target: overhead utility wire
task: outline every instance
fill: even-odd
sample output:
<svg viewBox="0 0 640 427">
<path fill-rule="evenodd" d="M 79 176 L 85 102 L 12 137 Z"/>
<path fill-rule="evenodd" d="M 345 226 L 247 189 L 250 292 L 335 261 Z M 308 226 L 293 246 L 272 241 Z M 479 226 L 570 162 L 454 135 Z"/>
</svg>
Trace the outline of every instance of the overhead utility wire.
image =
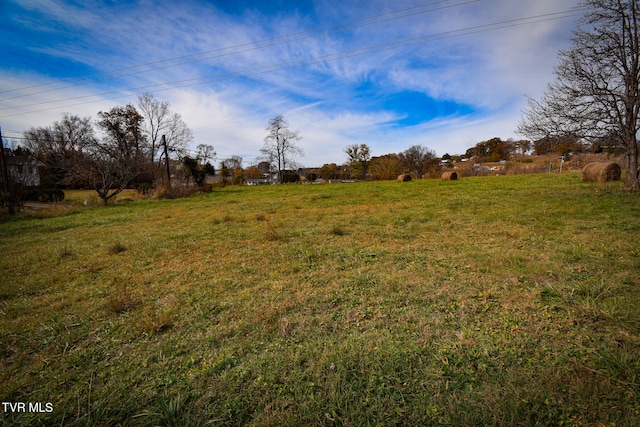
<svg viewBox="0 0 640 427">
<path fill-rule="evenodd" d="M 25 107 L 41 105 L 54 102 L 60 102 L 152 88 L 190 82 L 194 82 L 177 86 L 153 90 L 149 92 L 160 92 L 242 77 L 247 77 L 306 66 L 325 62 L 329 62 L 385 51 L 463 36 L 513 27 L 578 16 L 580 15 L 572 10 L 509 20 L 459 29 L 382 44 L 376 45 L 319 56 L 231 72 L 196 78 L 106 92 L 21 106 Z M 2 116 L 9 117 L 76 106 L 96 102 L 95 100 L 31 111 Z M 102 99 L 116 99 L 131 96 L 131 93 Z M 209 80 L 195 82 L 202 79 Z"/>
<path fill-rule="evenodd" d="M 481 1 L 482 0 L 469 0 L 469 1 L 421 11 L 377 21 L 367 23 L 324 32 L 307 36 L 249 48 L 237 51 L 229 52 L 212 56 L 157 67 L 144 70 L 134 71 L 105 78 L 96 79 L 32 93 L 6 98 L 0 101 L 22 98 L 39 94 L 61 90 L 82 85 L 104 81 L 118 79 L 124 77 L 156 71 L 202 61 L 240 54 L 275 46 L 283 45 L 316 37 L 333 34 L 349 30 L 399 19 L 426 13 L 465 5 Z M 261 42 L 247 43 L 239 46 L 247 46 L 254 45 Z M 217 49 L 219 50 L 228 50 L 235 47 Z M 157 61 L 161 63 L 167 61 Z M 340 23 L 333 26 L 341 25 Z M 289 36 L 282 36 L 281 38 Z"/>
<path fill-rule="evenodd" d="M 353 26 L 341 28 L 337 30 L 325 32 L 300 38 L 288 40 L 261 46 L 256 46 L 246 49 L 198 59 L 190 61 L 167 65 L 160 67 L 123 74 L 103 79 L 94 80 L 45 90 L 1 99 L 0 102 L 5 101 L 29 97 L 34 95 L 66 89 L 90 83 L 121 78 L 133 75 L 161 70 L 191 63 L 249 52 L 266 48 L 300 41 L 319 36 L 334 34 L 340 32 L 408 17 L 431 12 L 462 6 L 481 1 L 482 0 L 469 0 L 463 2 L 431 9 L 421 11 Z M 450 0 L 444 0 L 436 2 L 428 3 L 422 5 L 387 13 L 334 25 L 324 27 L 320 27 L 320 29 L 330 28 L 392 14 L 449 1 Z M 26 104 L 18 106 L 0 108 L 0 111 L 12 108 L 19 108 L 48 103 L 61 102 L 58 100 L 44 101 L 33 104 Z M 219 49 L 214 51 L 231 49 L 240 46 L 249 46 L 259 42 L 248 43 L 232 47 Z M 292 34 L 294 35 L 317 31 L 313 29 L 308 31 Z M 282 36 L 267 40 L 274 40 L 284 38 L 290 36 Z M 135 68 L 136 67 L 129 67 L 124 69 Z M 10 91 L 15 91 L 20 89 L 13 89 Z M 192 55 L 187 55 L 183 57 L 194 56 Z M 164 62 L 169 60 L 156 62 Z"/>
<path fill-rule="evenodd" d="M 217 52 L 251 46 L 262 43 L 271 42 L 314 32 L 320 32 L 304 37 L 256 47 L 238 52 L 233 52 L 217 56 L 211 56 L 149 69 L 131 72 L 127 74 L 92 80 L 71 85 L 28 94 L 26 96 L 33 95 L 89 83 L 113 79 L 125 76 L 153 71 L 215 58 L 293 42 L 319 36 L 331 34 L 365 26 L 444 9 L 481 1 L 482 0 L 474 0 L 438 8 L 415 12 L 382 20 L 357 25 L 347 26 L 355 23 L 422 8 L 450 1 L 451 0 L 441 0 L 410 7 L 339 23 L 266 39 L 185 55 L 131 66 L 118 69 L 58 80 L 54 82 L 50 82 L 2 91 L 0 93 L 12 92 L 56 84 L 62 82 L 83 79 L 90 77 L 112 74 L 137 68 L 190 58 Z M 22 96 L 2 99 L 4 100 L 14 99 Z M 340 28 L 329 31 L 333 28 Z"/>
<path fill-rule="evenodd" d="M 218 75 L 224 78 L 208 79 L 213 76 L 196 78 L 149 86 L 158 86 L 169 85 L 203 79 L 208 80 L 156 90 L 151 92 L 159 92 L 237 78 L 263 74 L 296 68 L 303 66 L 318 64 L 356 57 L 360 56 L 412 46 L 458 37 L 512 27 L 578 16 L 578 14 L 571 14 L 562 16 L 550 17 L 528 22 L 512 22 L 533 19 L 535 17 L 524 18 L 491 24 L 487 24 L 463 29 L 455 30 L 393 42 L 345 51 L 314 57 L 237 71 Z M 133 90 L 146 88 L 145 87 L 131 89 Z M 479 28 L 494 26 L 493 28 Z M 548 15 L 558 15 L 558 13 Z M 274 69 L 267 68 L 279 67 Z"/>
<path fill-rule="evenodd" d="M 30 139 L 23 136 L 10 136 L 4 135 L 3 134 L 2 139 L 7 140 L 27 140 Z"/>
<path fill-rule="evenodd" d="M 567 14 L 572 11 L 564 11 L 555 13 L 522 18 L 460 29 L 398 41 L 319 56 L 230 72 L 189 79 L 106 92 L 26 105 L 20 107 L 36 106 L 56 102 L 61 102 L 139 90 L 190 82 L 196 82 L 150 91 L 159 92 L 204 84 L 214 82 L 228 80 L 240 77 L 247 77 L 306 66 L 325 62 L 329 62 L 389 50 L 478 33 L 512 27 L 577 16 L 575 13 Z M 91 103 L 97 101 L 88 101 L 38 110 L 31 112 L 39 112 Z M 116 99 L 131 96 L 131 93 L 102 99 Z M 8 117 L 22 115 L 30 113 L 26 112 L 3 116 Z M 533 19 L 537 20 L 528 22 L 519 22 Z M 197 80 L 208 79 L 203 81 Z"/>
</svg>

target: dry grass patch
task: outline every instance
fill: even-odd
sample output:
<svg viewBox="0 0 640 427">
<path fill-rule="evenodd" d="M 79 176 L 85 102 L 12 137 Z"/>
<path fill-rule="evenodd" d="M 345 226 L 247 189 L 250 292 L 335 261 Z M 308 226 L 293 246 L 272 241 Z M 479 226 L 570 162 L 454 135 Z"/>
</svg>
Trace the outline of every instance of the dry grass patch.
<svg viewBox="0 0 640 427">
<path fill-rule="evenodd" d="M 108 249 L 109 253 L 114 254 L 119 254 L 128 250 L 128 247 L 118 241 L 118 242 L 113 243 Z"/>
<path fill-rule="evenodd" d="M 289 233 L 287 229 L 284 225 L 275 223 L 267 223 L 265 227 L 264 233 L 264 237 L 269 241 L 274 242 L 285 242 L 289 240 Z"/>
<path fill-rule="evenodd" d="M 69 248 L 67 242 L 65 241 L 64 247 L 60 250 L 60 254 L 59 255 L 61 259 L 71 257 L 74 255 L 73 251 Z"/>
<path fill-rule="evenodd" d="M 117 314 L 121 314 L 125 313 L 141 304 L 140 300 L 132 294 L 126 283 L 114 280 L 111 284 L 107 298 L 106 305 L 106 309 L 110 312 Z"/>
<path fill-rule="evenodd" d="M 331 228 L 330 232 L 332 235 L 339 236 L 343 236 L 347 234 L 347 233 L 343 226 L 339 225 L 333 225 Z"/>
<path fill-rule="evenodd" d="M 149 334 L 165 332 L 174 326 L 177 317 L 179 312 L 179 307 L 175 297 L 166 297 L 157 302 L 155 305 L 146 307 L 142 315 L 140 322 L 140 326 L 143 331 Z"/>
</svg>

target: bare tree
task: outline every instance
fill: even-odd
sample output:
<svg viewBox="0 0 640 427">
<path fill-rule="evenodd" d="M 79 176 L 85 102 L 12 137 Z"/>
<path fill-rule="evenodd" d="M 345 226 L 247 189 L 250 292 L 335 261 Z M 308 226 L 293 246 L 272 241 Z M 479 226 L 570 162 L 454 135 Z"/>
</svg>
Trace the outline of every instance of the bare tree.
<svg viewBox="0 0 640 427">
<path fill-rule="evenodd" d="M 159 151 L 164 150 L 162 146 L 162 135 L 165 135 L 166 149 L 167 153 L 176 153 L 179 155 L 183 154 L 187 144 L 193 140 L 193 134 L 179 114 L 171 111 L 169 107 L 171 105 L 166 101 L 161 101 L 157 99 L 150 93 L 144 93 L 138 96 L 138 105 L 141 114 L 144 119 L 143 131 L 150 145 L 150 156 L 152 164 L 158 156 Z"/>
<path fill-rule="evenodd" d="M 203 163 L 209 162 L 214 159 L 216 155 L 215 148 L 211 145 L 203 144 L 199 144 L 197 147 L 196 159 L 197 158 Z"/>
<path fill-rule="evenodd" d="M 40 161 L 45 165 L 46 172 L 43 180 L 48 185 L 52 185 L 57 187 L 78 185 L 77 176 L 73 174 L 75 164 L 84 149 L 94 143 L 96 139 L 90 117 L 81 118 L 78 116 L 65 113 L 60 121 L 55 122 L 48 128 L 32 128 L 24 132 L 25 144 L 26 148 L 35 154 Z"/>
<path fill-rule="evenodd" d="M 594 140 L 614 134 L 626 153 L 626 185 L 633 190 L 640 190 L 640 176 L 637 137 L 640 113 L 640 3 L 636 0 L 587 0 L 583 4 L 587 11 L 579 26 L 575 31 L 570 49 L 559 51 L 560 64 L 555 69 L 556 80 L 549 85 L 545 94 L 540 101 L 529 98 L 527 107 L 517 132 L 534 140 L 569 135 L 576 135 L 582 138 Z"/>
<path fill-rule="evenodd" d="M 282 115 L 278 115 L 269 121 L 269 125 L 265 129 L 268 133 L 264 140 L 265 144 L 261 150 L 262 153 L 269 162 L 277 167 L 278 179 L 279 184 L 283 182 L 283 171 L 294 164 L 294 157 L 297 155 L 303 155 L 303 150 L 294 143 L 302 138 L 297 131 L 291 131 L 288 124 Z"/>
<path fill-rule="evenodd" d="M 400 154 L 399 156 L 400 160 L 407 170 L 414 174 L 417 179 L 421 178 L 426 174 L 429 167 L 429 160 L 435 159 L 435 151 L 421 145 L 414 145 Z"/>
<path fill-rule="evenodd" d="M 238 156 L 232 156 L 228 158 L 221 161 L 221 163 L 223 163 L 225 167 L 233 170 L 238 169 L 242 169 L 242 161 L 243 161 L 242 157 Z"/>
<path fill-rule="evenodd" d="M 349 146 L 344 150 L 348 157 L 348 164 L 351 168 L 352 177 L 359 179 L 365 179 L 367 175 L 371 160 L 370 148 L 364 143 L 359 145 L 355 144 Z"/>
</svg>

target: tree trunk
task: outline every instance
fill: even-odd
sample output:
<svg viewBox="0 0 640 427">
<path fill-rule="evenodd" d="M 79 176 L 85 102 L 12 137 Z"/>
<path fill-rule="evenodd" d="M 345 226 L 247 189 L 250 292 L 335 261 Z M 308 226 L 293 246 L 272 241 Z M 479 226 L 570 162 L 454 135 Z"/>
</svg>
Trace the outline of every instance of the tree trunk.
<svg viewBox="0 0 640 427">
<path fill-rule="evenodd" d="M 2 176 L 4 193 L 4 203 L 7 208 L 10 215 L 15 215 L 14 193 L 13 195 L 14 189 L 12 183 L 9 182 L 9 176 L 8 169 L 5 157 L 3 141 L 2 140 L 2 133 L 0 128 L 0 167 L 2 172 Z"/>
<path fill-rule="evenodd" d="M 638 158 L 638 143 L 637 139 L 634 134 L 630 139 L 628 148 L 627 153 L 628 157 L 627 161 L 626 180 L 626 184 L 628 189 L 634 191 L 640 190 L 640 174 Z"/>
</svg>

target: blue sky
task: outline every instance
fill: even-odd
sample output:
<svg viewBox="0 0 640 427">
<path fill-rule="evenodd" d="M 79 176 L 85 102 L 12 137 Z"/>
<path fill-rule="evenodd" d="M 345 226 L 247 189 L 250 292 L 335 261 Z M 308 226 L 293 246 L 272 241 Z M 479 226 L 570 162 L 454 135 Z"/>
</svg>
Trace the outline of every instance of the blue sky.
<svg viewBox="0 0 640 427">
<path fill-rule="evenodd" d="M 257 161 L 268 121 L 280 113 L 303 138 L 299 144 L 306 154 L 298 160 L 305 167 L 346 161 L 345 146 L 366 142 L 374 155 L 399 152 L 419 143 L 441 154 L 463 154 L 467 148 L 493 137 L 518 138 L 514 131 L 526 102 L 525 95 L 539 97 L 552 78 L 558 50 L 569 46 L 571 33 L 578 19 L 574 9 L 580 0 L 294 0 L 181 0 L 102 1 L 94 0 L 0 0 L 0 14 L 4 17 L 0 32 L 0 123 L 5 137 L 18 136 L 30 127 L 47 126 L 67 112 L 96 119 L 98 112 L 136 101 L 137 93 L 152 92 L 156 98 L 168 101 L 194 132 L 194 144 L 213 144 L 220 159 L 233 155 L 242 156 L 245 167 Z"/>
</svg>

